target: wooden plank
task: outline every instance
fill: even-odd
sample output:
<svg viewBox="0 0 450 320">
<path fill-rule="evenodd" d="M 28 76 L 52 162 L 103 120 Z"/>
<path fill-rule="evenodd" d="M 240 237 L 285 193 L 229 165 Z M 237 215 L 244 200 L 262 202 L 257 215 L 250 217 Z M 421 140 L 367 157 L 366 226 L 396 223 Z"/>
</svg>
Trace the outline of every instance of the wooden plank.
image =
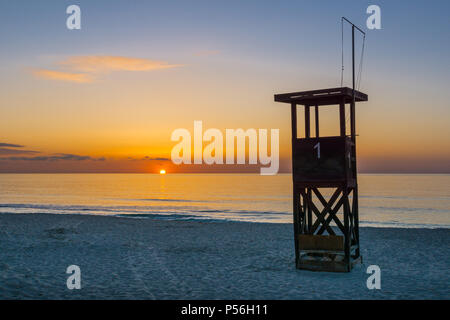
<svg viewBox="0 0 450 320">
<path fill-rule="evenodd" d="M 348 272 L 348 267 L 342 262 L 338 263 L 334 262 L 309 261 L 304 261 L 300 259 L 299 264 L 298 262 L 297 267 L 298 269 L 314 271 L 336 272 Z"/>
<path fill-rule="evenodd" d="M 332 207 L 334 203 L 339 196 L 341 192 L 341 188 L 337 188 L 333 194 L 328 202 L 324 199 L 317 188 L 313 188 L 313 191 L 322 203 L 324 207 L 321 213 L 320 211 L 320 217 L 322 218 L 318 218 L 315 222 L 312 227 L 312 232 L 313 234 L 318 227 L 319 227 L 320 223 L 325 224 L 326 220 L 324 222 L 324 218 L 326 214 Z"/>
<path fill-rule="evenodd" d="M 341 179 L 337 180 L 330 180 L 330 179 L 322 181 L 304 179 L 298 180 L 299 179 L 294 179 L 294 184 L 300 188 L 308 187 L 321 188 L 335 188 L 339 187 L 342 188 L 346 187 L 347 182 L 346 181 Z"/>
<path fill-rule="evenodd" d="M 350 104 L 352 97 L 352 89 L 345 87 L 340 88 L 335 88 L 307 91 L 277 94 L 274 95 L 274 101 L 279 102 L 290 103 L 295 102 L 304 105 L 308 104 L 313 105 L 321 105 L 340 104 L 340 97 L 344 97 L 346 102 Z M 368 101 L 368 96 L 365 94 L 356 90 L 355 91 L 355 102 Z"/>
<path fill-rule="evenodd" d="M 337 136 L 339 137 L 305 138 L 296 140 L 293 150 L 293 173 L 295 182 L 309 182 L 313 181 L 322 182 L 333 182 L 339 180 L 344 183 L 348 179 L 345 175 L 345 167 L 347 164 L 345 157 L 345 149 L 346 141 L 350 138 Z M 309 131 L 306 129 L 305 134 Z"/>
<path fill-rule="evenodd" d="M 325 216 L 328 210 L 329 210 L 329 206 L 327 206 L 320 212 L 317 208 L 313 202 L 312 203 L 311 201 L 310 206 L 312 210 L 315 214 L 317 218 L 317 219 L 312 227 L 310 232 L 312 233 L 316 230 L 318 225 L 319 225 L 321 222 L 323 226 L 325 223 Z M 332 228 L 328 226 L 326 226 L 326 230 L 327 230 L 329 234 L 333 235 L 335 234 Z"/>
<path fill-rule="evenodd" d="M 280 99 L 296 97 L 308 97 L 320 95 L 337 94 L 335 93 L 343 94 L 347 94 L 348 90 L 345 90 L 346 87 L 342 88 L 341 87 L 337 88 L 321 89 L 315 90 L 303 91 L 299 92 L 295 92 L 280 94 L 276 94 L 275 97 L 276 98 Z M 357 91 L 355 89 L 355 96 Z"/>
<path fill-rule="evenodd" d="M 299 234 L 298 237 L 298 248 L 301 250 L 319 250 L 340 251 L 344 251 L 344 237 L 337 235 L 319 235 Z"/>
<path fill-rule="evenodd" d="M 334 209 L 329 212 L 329 215 L 325 222 L 319 230 L 317 234 L 321 234 L 326 230 L 324 229 L 329 228 L 329 223 L 333 220 L 339 228 L 341 232 L 345 234 L 345 229 L 343 225 L 336 215 L 338 211 L 344 202 L 344 195 L 343 195 L 335 206 Z"/>
</svg>

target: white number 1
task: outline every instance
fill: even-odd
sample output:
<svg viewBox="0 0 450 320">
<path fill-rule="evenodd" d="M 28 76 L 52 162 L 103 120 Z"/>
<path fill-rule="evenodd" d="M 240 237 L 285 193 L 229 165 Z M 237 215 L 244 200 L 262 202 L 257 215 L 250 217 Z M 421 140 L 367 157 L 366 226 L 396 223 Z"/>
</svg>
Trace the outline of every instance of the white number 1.
<svg viewBox="0 0 450 320">
<path fill-rule="evenodd" d="M 316 149 L 317 147 L 317 154 L 319 160 L 320 158 L 320 142 L 319 142 L 312 148 Z"/>
</svg>

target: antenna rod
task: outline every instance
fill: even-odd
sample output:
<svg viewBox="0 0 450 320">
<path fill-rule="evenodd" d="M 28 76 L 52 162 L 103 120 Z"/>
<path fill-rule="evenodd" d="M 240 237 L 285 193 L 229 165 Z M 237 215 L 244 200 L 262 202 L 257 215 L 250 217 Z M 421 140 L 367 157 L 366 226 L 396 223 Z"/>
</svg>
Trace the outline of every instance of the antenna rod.
<svg viewBox="0 0 450 320">
<path fill-rule="evenodd" d="M 365 37 L 365 32 L 358 27 L 346 18 L 342 16 L 342 20 L 344 20 L 349 23 L 352 27 L 352 101 L 350 113 L 351 117 L 351 134 L 353 142 L 355 142 L 356 135 L 355 122 L 355 29 L 359 30 Z"/>
<path fill-rule="evenodd" d="M 355 123 L 355 25 L 352 24 L 352 95 L 351 116 L 351 131 L 352 139 L 355 139 L 356 132 Z"/>
<path fill-rule="evenodd" d="M 346 18 L 344 17 L 341 18 L 346 21 L 353 26 L 363 34 L 365 35 L 365 32 L 359 28 L 359 27 L 355 25 L 350 21 Z"/>
</svg>

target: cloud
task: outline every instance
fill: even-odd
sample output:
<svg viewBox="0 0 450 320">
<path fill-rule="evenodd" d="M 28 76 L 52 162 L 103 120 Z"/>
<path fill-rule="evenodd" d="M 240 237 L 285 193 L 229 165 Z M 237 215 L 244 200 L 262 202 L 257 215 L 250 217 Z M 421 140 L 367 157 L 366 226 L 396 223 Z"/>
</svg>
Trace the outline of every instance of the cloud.
<svg viewBox="0 0 450 320">
<path fill-rule="evenodd" d="M 20 149 L 24 147 L 24 145 L 6 143 L 0 142 L 0 161 L 67 161 L 104 161 L 108 160 L 104 156 L 96 158 L 89 156 L 80 155 L 64 153 L 57 153 L 50 155 L 28 156 L 16 156 L 14 155 L 26 154 L 30 154 L 41 153 L 37 151 Z M 127 160 L 136 161 L 169 161 L 169 158 L 161 157 L 154 157 L 146 156 L 141 158 L 129 157 L 128 156 Z"/>
<path fill-rule="evenodd" d="M 24 154 L 30 154 L 39 153 L 36 151 L 31 150 L 27 150 L 19 149 L 25 147 L 22 145 L 6 143 L 0 143 L 0 155 L 5 155 Z M 15 149 L 10 149 L 13 148 Z"/>
<path fill-rule="evenodd" d="M 118 71 L 148 71 L 174 68 L 182 65 L 169 64 L 166 62 L 146 59 L 117 56 L 75 56 L 67 59 L 67 60 L 60 62 L 60 64 L 73 70 L 84 72 L 94 73 Z"/>
<path fill-rule="evenodd" d="M 29 150 L 21 150 L 6 148 L 0 148 L 0 155 L 5 155 L 22 154 L 33 154 L 38 153 L 37 151 Z"/>
<path fill-rule="evenodd" d="M 93 55 L 89 56 L 76 56 L 70 57 L 63 61 L 61 61 L 57 64 L 64 70 L 35 69 L 31 70 L 36 77 L 53 80 L 80 83 L 89 83 L 94 81 L 96 75 L 108 73 L 116 71 L 149 71 L 167 69 L 178 67 L 182 65 L 170 64 L 166 62 L 154 60 L 119 56 L 110 56 Z"/>
<path fill-rule="evenodd" d="M 6 147 L 21 148 L 25 146 L 22 145 L 15 144 L 5 143 L 0 143 L 0 147 Z"/>
<path fill-rule="evenodd" d="M 171 160 L 169 158 L 159 157 L 154 157 L 147 156 L 140 158 L 128 157 L 127 159 L 131 161 L 167 161 Z"/>
<path fill-rule="evenodd" d="M 36 77 L 41 78 L 53 80 L 72 82 L 81 83 L 89 83 L 93 81 L 93 79 L 91 75 L 83 73 L 64 72 L 45 69 L 35 69 L 34 68 L 33 73 Z"/>
<path fill-rule="evenodd" d="M 0 160 L 4 160 L 17 161 L 21 160 L 24 161 L 57 161 L 61 160 L 78 161 L 90 160 L 95 161 L 104 161 L 105 159 L 104 157 L 98 158 L 93 158 L 89 156 L 83 156 L 71 154 L 65 154 L 61 153 L 63 154 L 57 154 L 49 156 L 45 156 L 25 157 L 6 157 L 0 158 Z"/>
<path fill-rule="evenodd" d="M 146 156 L 140 160 L 155 161 L 169 161 L 169 159 L 168 158 L 158 157 L 153 157 Z"/>
</svg>

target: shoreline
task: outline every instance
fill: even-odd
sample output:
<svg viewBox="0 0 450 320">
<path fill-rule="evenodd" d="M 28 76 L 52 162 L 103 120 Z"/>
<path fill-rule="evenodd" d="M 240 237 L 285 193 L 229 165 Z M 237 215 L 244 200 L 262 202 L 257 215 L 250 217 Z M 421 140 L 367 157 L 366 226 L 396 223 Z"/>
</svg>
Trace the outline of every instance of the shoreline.
<svg viewBox="0 0 450 320">
<path fill-rule="evenodd" d="M 0 299 L 7 299 L 373 299 L 449 299 L 450 229 L 428 229 L 360 227 L 362 263 L 346 274 L 295 270 L 292 230 L 292 224 L 226 221 L 221 222 L 155 220 L 77 214 L 13 213 L 1 213 L 0 221 Z M 67 290 L 65 269 L 73 263 L 81 268 L 82 289 L 78 290 Z M 366 288 L 367 267 L 374 264 L 379 265 L 382 273 L 381 290 L 370 290 Z"/>
<path fill-rule="evenodd" d="M 181 217 L 184 215 L 178 213 L 170 214 L 160 214 L 156 213 L 150 214 L 110 214 L 106 215 L 87 213 L 54 213 L 32 212 L 28 213 L 22 212 L 0 212 L 0 216 L 3 215 L 45 215 L 68 216 L 86 216 L 130 219 L 158 221 L 187 222 L 212 223 L 239 223 L 262 224 L 267 224 L 292 225 L 292 222 L 270 222 L 252 221 L 224 219 L 217 219 L 204 217 L 200 216 L 196 217 L 187 214 L 187 218 L 175 218 L 172 216 Z M 360 228 L 394 229 L 404 229 L 409 230 L 413 229 L 440 230 L 450 230 L 450 226 L 444 226 L 436 224 L 422 225 L 424 224 L 411 224 L 392 222 L 374 222 L 360 221 Z"/>
</svg>

